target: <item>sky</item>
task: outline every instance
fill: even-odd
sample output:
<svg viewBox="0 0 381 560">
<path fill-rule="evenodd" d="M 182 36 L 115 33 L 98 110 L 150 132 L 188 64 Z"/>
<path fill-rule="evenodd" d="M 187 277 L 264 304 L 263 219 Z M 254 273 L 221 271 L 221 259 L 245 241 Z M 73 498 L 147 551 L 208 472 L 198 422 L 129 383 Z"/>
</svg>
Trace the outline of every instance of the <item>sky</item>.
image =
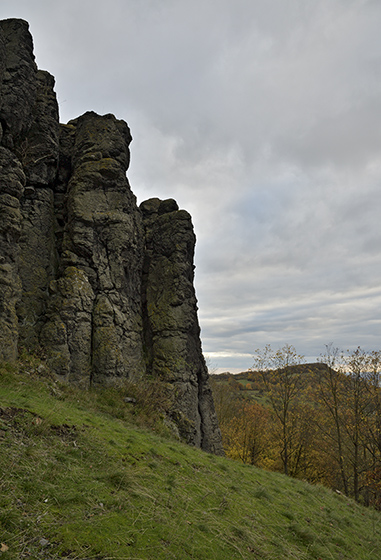
<svg viewBox="0 0 381 560">
<path fill-rule="evenodd" d="M 211 371 L 245 371 L 253 365 L 255 350 L 270 343 L 274 350 L 290 344 L 309 361 L 315 361 L 330 343 L 344 350 L 360 346 L 366 350 L 381 349 L 381 1 L 375 0 L 88 0 L 0 0 L 0 19 L 16 17 L 28 20 L 34 41 L 37 66 L 55 75 L 61 122 L 66 122 L 91 109 L 101 114 L 112 113 L 129 124 L 133 138 L 128 178 L 139 203 L 150 197 L 173 198 L 191 214 L 197 238 L 195 283 L 203 349 Z"/>
</svg>

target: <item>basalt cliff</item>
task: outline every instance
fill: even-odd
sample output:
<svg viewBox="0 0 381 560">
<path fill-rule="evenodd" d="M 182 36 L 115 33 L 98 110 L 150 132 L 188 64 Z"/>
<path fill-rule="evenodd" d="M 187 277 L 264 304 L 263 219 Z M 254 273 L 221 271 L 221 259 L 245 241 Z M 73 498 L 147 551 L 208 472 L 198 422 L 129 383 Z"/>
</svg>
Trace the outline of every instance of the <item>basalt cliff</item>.
<svg viewBox="0 0 381 560">
<path fill-rule="evenodd" d="M 20 348 L 43 348 L 51 370 L 63 380 L 86 386 L 90 384 L 117 384 L 126 379 L 138 382 L 146 376 L 159 379 L 171 385 L 176 394 L 176 406 L 169 414 L 183 440 L 210 452 L 222 454 L 221 438 L 215 414 L 208 373 L 202 353 L 195 292 L 193 262 L 195 238 L 190 215 L 173 200 L 149 199 L 138 207 L 126 175 L 130 158 L 129 145 L 132 139 L 128 125 L 111 114 L 102 116 L 88 112 L 65 125 L 60 124 L 53 76 L 37 68 L 33 52 L 33 42 L 26 22 L 18 19 L 0 21 L 0 359 L 10 361 L 17 359 Z"/>
</svg>

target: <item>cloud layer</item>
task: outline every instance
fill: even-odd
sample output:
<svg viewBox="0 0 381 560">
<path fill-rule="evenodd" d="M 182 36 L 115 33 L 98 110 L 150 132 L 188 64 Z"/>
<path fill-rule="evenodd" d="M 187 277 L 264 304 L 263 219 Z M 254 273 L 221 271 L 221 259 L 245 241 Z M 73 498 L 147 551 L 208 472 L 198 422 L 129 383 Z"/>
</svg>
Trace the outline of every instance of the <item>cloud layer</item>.
<svg viewBox="0 0 381 560">
<path fill-rule="evenodd" d="M 346 349 L 359 345 L 369 349 L 380 347 L 381 261 L 379 254 L 381 243 L 380 213 L 381 205 L 381 3 L 370 0 L 289 0 L 107 0 L 67 0 L 59 4 L 46 1 L 2 0 L 0 17 L 21 17 L 28 20 L 34 37 L 37 64 L 55 75 L 61 118 L 64 123 L 87 110 L 115 114 L 129 123 L 134 138 L 129 179 L 139 202 L 151 196 L 172 197 L 192 214 L 198 240 L 196 281 L 204 350 L 215 368 L 235 370 L 250 368 L 254 350 L 270 342 L 275 348 L 288 343 L 313 361 L 329 342 Z"/>
</svg>

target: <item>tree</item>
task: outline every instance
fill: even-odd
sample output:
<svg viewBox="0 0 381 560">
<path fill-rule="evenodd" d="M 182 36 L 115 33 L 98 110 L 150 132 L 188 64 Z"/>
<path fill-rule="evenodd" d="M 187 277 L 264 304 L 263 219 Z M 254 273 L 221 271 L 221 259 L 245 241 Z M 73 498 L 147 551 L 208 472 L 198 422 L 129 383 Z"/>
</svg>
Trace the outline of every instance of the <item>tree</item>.
<svg viewBox="0 0 381 560">
<path fill-rule="evenodd" d="M 353 486 L 353 495 L 356 501 L 359 501 L 360 493 L 360 477 L 367 469 L 367 458 L 365 442 L 365 428 L 367 416 L 370 412 L 370 395 L 369 386 L 367 380 L 369 374 L 370 364 L 370 355 L 359 347 L 352 352 L 348 352 L 344 359 L 344 365 L 346 376 L 345 390 L 346 402 L 346 411 L 345 428 L 348 436 L 349 444 L 349 460 L 352 468 Z"/>
<path fill-rule="evenodd" d="M 319 361 L 327 366 L 320 369 L 318 377 L 319 390 L 321 401 L 327 410 L 332 422 L 332 430 L 329 425 L 320 424 L 320 428 L 324 435 L 336 445 L 333 446 L 334 452 L 333 457 L 337 462 L 344 492 L 348 495 L 348 478 L 344 461 L 343 408 L 343 393 L 342 388 L 344 381 L 343 373 L 341 371 L 341 356 L 339 350 L 330 343 L 326 347 L 326 352 Z"/>
<path fill-rule="evenodd" d="M 366 446 L 369 453 L 372 458 L 373 467 L 381 466 L 381 390 L 380 386 L 381 358 L 381 351 L 372 351 L 369 356 L 369 371 L 367 375 L 368 387 L 370 393 L 369 412 L 366 418 L 367 422 L 366 431 Z"/>
<path fill-rule="evenodd" d="M 224 433 L 226 436 L 226 426 L 228 426 L 233 418 L 239 413 L 240 407 L 237 395 L 232 388 L 231 383 L 223 381 L 219 381 L 211 376 L 210 380 L 215 408 L 216 413 L 223 438 L 224 440 Z M 226 441 L 224 443 L 225 446 Z"/>
<path fill-rule="evenodd" d="M 319 426 L 325 439 L 329 439 L 333 442 L 334 457 L 339 469 L 343 491 L 348 495 L 353 495 L 356 501 L 360 501 L 360 495 L 367 503 L 367 481 L 374 480 L 373 474 L 379 471 L 381 446 L 380 436 L 381 420 L 381 407 L 379 382 L 380 352 L 367 352 L 358 347 L 354 350 L 340 353 L 337 348 L 327 345 L 327 352 L 322 361 L 327 367 L 320 370 L 319 379 L 319 390 L 321 402 L 329 414 L 330 422 L 321 421 Z"/>
<path fill-rule="evenodd" d="M 373 351 L 368 354 L 367 366 L 367 370 L 364 376 L 366 380 L 366 384 L 368 395 L 364 417 L 365 428 L 361 425 L 361 434 L 363 438 L 364 454 L 367 459 L 363 475 L 363 488 L 364 502 L 368 505 L 373 504 L 377 509 L 381 509 L 381 392 L 380 383 L 381 361 L 381 351 Z"/>
<path fill-rule="evenodd" d="M 269 425 L 269 411 L 258 403 L 252 403 L 246 398 L 239 399 L 239 409 L 237 409 L 236 414 L 225 427 L 226 439 L 228 442 L 227 455 L 233 458 L 252 465 L 260 466 L 260 462 L 266 451 L 269 445 L 268 429 Z"/>
<path fill-rule="evenodd" d="M 293 346 L 287 344 L 277 351 L 272 350 L 270 345 L 266 345 L 263 350 L 257 349 L 253 368 L 261 373 L 270 401 L 274 413 L 280 425 L 281 435 L 281 450 L 280 454 L 282 460 L 284 473 L 288 476 L 290 468 L 290 460 L 295 453 L 296 448 L 295 443 L 295 425 L 296 421 L 295 408 L 296 400 L 302 389 L 304 384 L 304 373 L 298 366 L 304 362 L 304 357 L 297 354 Z"/>
</svg>

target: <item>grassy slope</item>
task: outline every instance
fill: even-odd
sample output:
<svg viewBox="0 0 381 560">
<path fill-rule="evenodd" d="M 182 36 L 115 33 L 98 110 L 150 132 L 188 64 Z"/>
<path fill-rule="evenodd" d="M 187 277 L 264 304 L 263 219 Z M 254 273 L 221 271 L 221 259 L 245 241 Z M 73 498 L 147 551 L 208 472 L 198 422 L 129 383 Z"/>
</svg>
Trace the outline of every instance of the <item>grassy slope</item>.
<svg viewBox="0 0 381 560">
<path fill-rule="evenodd" d="M 381 515 L 329 490 L 204 453 L 151 430 L 138 427 L 132 413 L 134 406 L 123 401 L 123 393 L 111 390 L 80 392 L 37 375 L 33 365 L 28 365 L 21 374 L 3 366 L 0 371 L 0 559 L 40 558 L 115 559 L 214 559 L 374 560 L 381 557 Z"/>
</svg>

